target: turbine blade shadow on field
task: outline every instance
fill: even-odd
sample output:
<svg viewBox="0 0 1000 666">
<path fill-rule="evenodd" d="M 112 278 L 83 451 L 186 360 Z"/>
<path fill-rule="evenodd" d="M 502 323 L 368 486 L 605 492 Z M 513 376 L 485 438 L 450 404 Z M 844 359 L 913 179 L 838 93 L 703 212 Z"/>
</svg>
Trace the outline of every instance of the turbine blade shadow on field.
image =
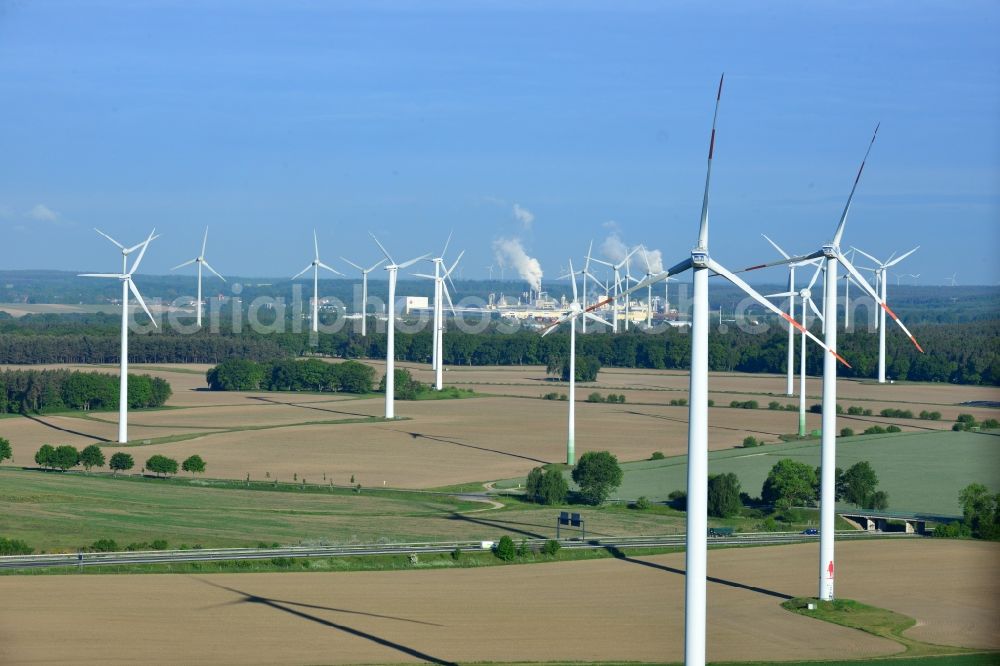
<svg viewBox="0 0 1000 666">
<path fill-rule="evenodd" d="M 647 413 L 631 410 L 619 410 L 624 413 L 634 415 L 647 417 L 656 419 L 665 420 L 686 424 L 688 423 L 688 419 L 677 418 L 661 415 Z M 784 433 L 776 433 L 746 428 L 739 428 L 716 425 L 710 423 L 708 427 L 711 429 L 724 430 L 739 432 L 753 432 L 758 434 L 769 435 L 779 437 Z"/>
<path fill-rule="evenodd" d="M 308 403 L 292 402 L 284 402 L 260 396 L 251 396 L 249 399 L 258 401 L 274 405 L 290 406 L 338 414 L 371 418 L 375 418 L 375 415 L 333 409 L 324 407 L 316 407 Z"/>
<path fill-rule="evenodd" d="M 110 439 L 87 433 L 59 426 L 32 415 L 26 413 L 21 415 L 39 424 L 55 430 L 84 437 L 92 439 L 99 442 L 111 442 Z"/>
<path fill-rule="evenodd" d="M 785 600 L 792 600 L 793 596 L 781 592 L 716 577 L 707 576 L 709 582 L 749 591 Z M 606 550 L 614 557 L 619 560 L 652 568 L 683 576 L 687 574 L 685 570 L 648 561 L 631 558 L 618 548 L 614 546 L 606 546 Z"/>
<path fill-rule="evenodd" d="M 194 578 L 200 582 L 244 597 L 229 604 L 250 603 L 271 608 L 364 639 L 421 660 L 446 666 L 457 666 L 456 663 L 441 659 L 412 648 L 355 628 L 333 622 L 287 606 L 292 606 L 369 616 L 377 618 L 410 622 L 432 626 L 443 626 L 416 620 L 326 607 L 261 597 L 199 578 Z"/>
<path fill-rule="evenodd" d="M 412 439 L 417 439 L 421 438 L 439 442 L 477 450 L 539 463 L 544 465 L 552 462 L 528 456 L 471 444 L 465 443 L 451 439 L 429 435 L 417 432 L 411 432 L 389 428 L 383 428 L 392 431 L 410 435 Z"/>
<path fill-rule="evenodd" d="M 536 538 L 550 538 L 550 535 L 534 532 L 516 527 L 511 527 L 514 525 L 523 525 L 533 527 L 538 527 L 529 523 L 524 523 L 511 521 L 493 520 L 487 520 L 471 517 L 465 514 L 461 514 L 453 511 L 446 519 L 449 520 L 459 520 L 473 523 L 489 527 L 501 529 L 516 533 L 527 537 Z"/>
</svg>

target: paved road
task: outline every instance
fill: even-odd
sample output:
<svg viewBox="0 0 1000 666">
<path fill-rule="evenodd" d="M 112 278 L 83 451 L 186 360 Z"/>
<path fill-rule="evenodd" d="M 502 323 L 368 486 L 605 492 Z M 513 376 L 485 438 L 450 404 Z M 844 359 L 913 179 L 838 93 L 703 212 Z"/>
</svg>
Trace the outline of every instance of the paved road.
<svg viewBox="0 0 1000 666">
<path fill-rule="evenodd" d="M 51 567 L 193 562 L 210 561 L 259 560 L 282 557 L 288 558 L 339 557 L 367 555 L 450 553 L 457 548 L 468 551 L 489 550 L 493 541 L 453 541 L 451 542 L 375 544 L 303 547 L 207 549 L 122 552 L 106 553 L 75 553 L 9 556 L 0 557 L 0 569 L 46 568 Z M 563 548 L 578 549 L 606 549 L 644 547 L 667 548 L 673 547 L 684 548 L 685 534 L 653 537 L 624 537 L 581 540 L 575 539 L 563 539 L 559 541 Z M 769 545 L 818 540 L 818 536 L 809 536 L 795 533 L 752 533 L 708 538 L 709 545 L 723 546 L 756 545 Z M 898 533 L 873 535 L 867 532 L 846 530 L 837 532 L 836 539 L 841 540 L 884 538 L 922 538 L 917 535 Z M 540 548 L 546 539 L 528 539 L 528 547 Z"/>
</svg>

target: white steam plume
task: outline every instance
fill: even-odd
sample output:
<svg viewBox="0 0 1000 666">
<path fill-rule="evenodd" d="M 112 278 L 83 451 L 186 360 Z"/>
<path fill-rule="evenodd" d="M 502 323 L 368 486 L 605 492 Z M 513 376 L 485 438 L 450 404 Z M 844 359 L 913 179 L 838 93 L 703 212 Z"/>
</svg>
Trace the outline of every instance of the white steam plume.
<svg viewBox="0 0 1000 666">
<path fill-rule="evenodd" d="M 535 219 L 535 215 L 528 209 L 515 202 L 513 205 L 513 215 L 521 224 L 525 230 L 530 230 Z"/>
<path fill-rule="evenodd" d="M 643 255 L 641 249 L 637 256 L 645 257 L 645 261 L 642 262 L 645 270 L 650 273 L 658 273 L 663 271 L 663 267 L 662 252 L 659 250 L 651 250 L 647 249 Z"/>
<path fill-rule="evenodd" d="M 629 251 L 628 247 L 622 240 L 620 236 L 617 232 L 612 232 L 604 241 L 601 246 L 603 254 L 613 263 L 619 263 L 626 257 Z"/>
<path fill-rule="evenodd" d="M 522 279 L 526 280 L 534 291 L 540 291 L 543 274 L 539 261 L 527 255 L 519 239 L 515 238 L 503 238 L 493 241 L 493 247 L 496 259 L 502 266 L 514 268 Z"/>
</svg>

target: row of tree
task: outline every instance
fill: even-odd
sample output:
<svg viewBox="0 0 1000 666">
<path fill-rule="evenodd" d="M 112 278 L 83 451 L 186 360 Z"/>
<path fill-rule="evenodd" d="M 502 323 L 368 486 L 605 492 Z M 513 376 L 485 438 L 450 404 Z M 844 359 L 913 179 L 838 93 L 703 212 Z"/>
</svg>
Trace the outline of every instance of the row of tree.
<svg viewBox="0 0 1000 666">
<path fill-rule="evenodd" d="M 119 405 L 119 377 L 105 373 L 73 371 L 57 369 L 33 370 L 0 370 L 0 413 L 35 413 L 68 410 L 116 410 Z M 162 406 L 173 392 L 168 382 L 158 377 L 130 374 L 128 384 L 128 408 L 145 408 Z"/>
<path fill-rule="evenodd" d="M 224 361 L 207 372 L 207 381 L 211 390 L 234 391 L 252 391 L 261 390 L 284 391 L 326 391 L 362 394 L 373 392 L 375 369 L 356 361 L 346 361 L 339 363 L 330 363 L 317 359 L 296 360 L 286 359 L 269 362 L 261 362 L 235 358 Z"/>
<path fill-rule="evenodd" d="M 316 354 L 341 358 L 385 358 L 386 333 L 372 333 L 364 338 L 350 330 L 315 336 L 309 333 L 207 332 L 188 334 L 159 329 L 147 334 L 134 334 L 130 340 L 130 360 L 134 362 L 220 362 L 233 357 L 259 361 Z M 951 324 L 929 324 L 912 327 L 927 352 L 921 355 L 903 335 L 889 334 L 887 342 L 887 372 L 892 379 L 977 384 L 1000 385 L 1000 329 L 993 320 Z M 118 331 L 84 322 L 76 327 L 66 324 L 49 328 L 9 325 L 0 336 L 0 363 L 106 363 L 118 360 Z M 444 337 L 444 362 L 451 365 L 544 365 L 562 370 L 568 358 L 569 334 L 560 331 L 544 338 L 529 330 L 506 331 L 498 324 L 490 324 L 482 333 L 460 332 L 453 322 Z M 599 332 L 578 337 L 579 375 L 595 371 L 589 365 L 682 370 L 690 365 L 690 340 L 686 329 L 669 328 L 654 334 L 636 330 L 615 335 Z M 731 326 L 727 332 L 711 331 L 709 338 L 709 367 L 715 371 L 782 372 L 785 368 L 787 333 L 781 326 L 773 326 L 759 334 Z M 840 334 L 838 350 L 853 367 L 840 369 L 843 376 L 874 377 L 878 361 L 877 336 L 864 330 Z M 429 330 L 416 333 L 396 332 L 395 349 L 396 359 L 424 363 L 432 356 L 432 336 Z M 817 375 L 822 369 L 822 353 L 812 345 L 807 349 L 807 372 Z"/>
<path fill-rule="evenodd" d="M 65 471 L 81 465 L 89 473 L 91 469 L 104 467 L 106 463 L 105 455 L 98 445 L 90 445 L 81 450 L 69 445 L 54 446 L 46 444 L 39 448 L 34 457 L 35 463 L 44 468 Z M 149 471 L 159 475 L 177 474 L 178 469 L 178 461 L 159 454 L 155 454 L 147 459 L 143 471 Z M 135 462 L 131 454 L 116 451 L 107 462 L 109 468 L 115 474 L 133 469 Z M 183 471 L 193 473 L 203 473 L 206 469 L 206 462 L 196 453 L 184 460 L 180 467 Z M 7 459 L 11 457 L 9 442 L 0 438 L 0 463 L 4 460 L 4 444 L 6 444 Z"/>
</svg>

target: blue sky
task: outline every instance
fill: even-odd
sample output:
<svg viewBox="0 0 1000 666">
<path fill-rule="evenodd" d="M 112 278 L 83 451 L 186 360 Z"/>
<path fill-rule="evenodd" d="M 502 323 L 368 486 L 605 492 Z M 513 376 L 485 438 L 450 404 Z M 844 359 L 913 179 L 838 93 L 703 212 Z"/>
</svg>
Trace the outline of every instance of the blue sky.
<svg viewBox="0 0 1000 666">
<path fill-rule="evenodd" d="M 661 249 L 668 265 L 687 255 L 696 237 L 714 92 L 720 72 L 726 71 L 712 191 L 711 253 L 733 268 L 773 256 L 758 234 L 765 232 L 792 250 L 812 250 L 830 237 L 875 123 L 883 124 L 854 204 L 845 240 L 879 256 L 923 245 L 900 269 L 931 285 L 956 272 L 960 284 L 996 284 L 1000 273 L 1000 39 L 1000 5 L 994 2 L 633 3 L 439 2 L 47 2 L 0 2 L 0 268 L 113 269 L 118 259 L 92 226 L 134 243 L 155 225 L 162 234 L 145 259 L 143 272 L 160 273 L 196 254 L 203 226 L 211 225 L 208 259 L 223 274 L 282 276 L 298 272 L 311 258 L 311 229 L 317 227 L 323 256 L 331 264 L 341 254 L 362 263 L 378 257 L 366 231 L 373 230 L 399 259 L 437 249 L 452 228 L 455 248 L 465 248 L 464 277 L 485 276 L 497 239 L 519 239 L 527 254 L 538 259 L 547 278 L 616 231 L 626 244 Z"/>
</svg>

